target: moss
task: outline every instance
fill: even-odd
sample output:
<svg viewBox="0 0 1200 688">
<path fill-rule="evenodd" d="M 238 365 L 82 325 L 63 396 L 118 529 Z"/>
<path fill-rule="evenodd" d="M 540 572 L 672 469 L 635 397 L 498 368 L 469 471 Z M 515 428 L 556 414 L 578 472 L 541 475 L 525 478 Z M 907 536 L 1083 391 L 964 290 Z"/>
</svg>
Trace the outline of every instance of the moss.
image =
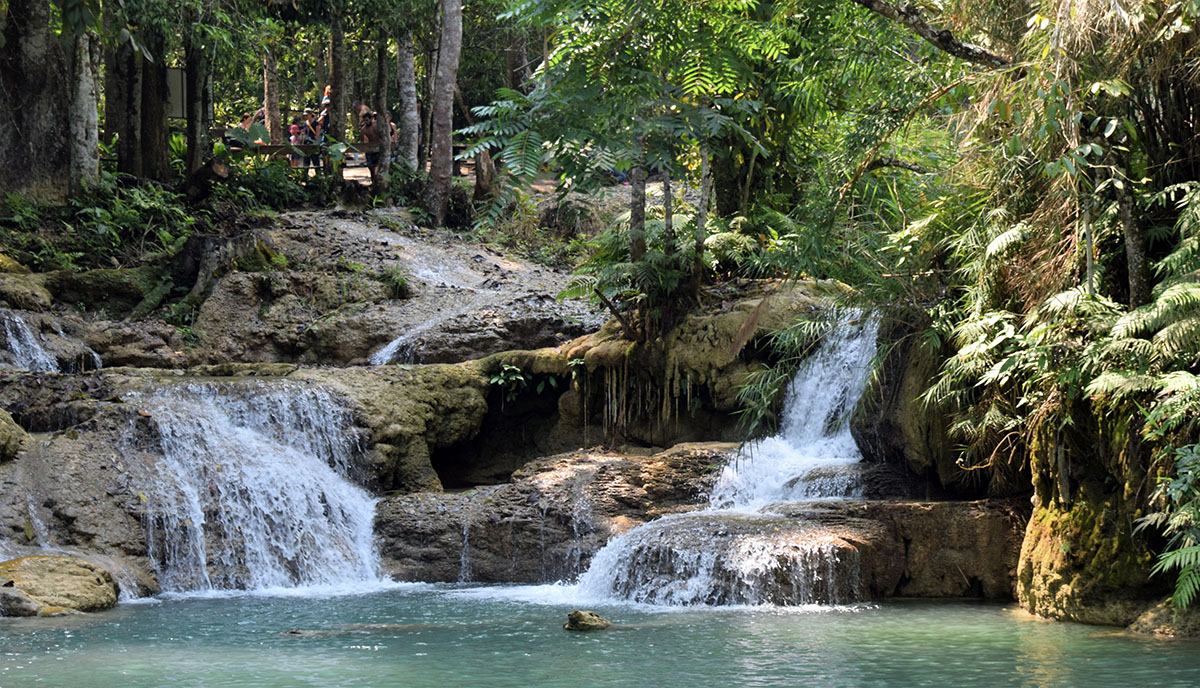
<svg viewBox="0 0 1200 688">
<path fill-rule="evenodd" d="M 301 369 L 292 375 L 292 379 L 308 379 L 328 385 L 354 401 L 360 413 L 360 421 L 369 428 L 374 455 L 370 458 L 376 486 L 384 490 L 420 491 L 442 489 L 431 463 L 431 455 L 435 450 L 472 439 L 478 432 L 488 409 L 486 397 L 488 381 L 479 363 L 473 362 L 464 364 L 415 366 L 410 368 L 384 367 L 341 370 Z"/>
<path fill-rule="evenodd" d="M 26 445 L 29 439 L 28 433 L 15 422 L 7 411 L 0 409 L 0 464 L 15 458 Z"/>
<path fill-rule="evenodd" d="M 159 288 L 162 282 L 162 269 L 158 266 L 149 265 L 136 268 L 122 269 L 102 269 L 79 272 L 60 271 L 48 274 L 46 286 L 58 301 L 79 306 L 87 310 L 103 310 L 113 314 L 124 314 L 133 310 Z"/>
<path fill-rule="evenodd" d="M 33 311 L 45 311 L 50 309 L 52 302 L 51 292 L 46 288 L 47 274 L 0 274 L 0 300 L 12 308 Z"/>
<path fill-rule="evenodd" d="M 1131 522 L 1114 509 L 1112 502 L 1078 499 L 1066 510 L 1055 504 L 1037 508 L 1028 524 L 1020 558 L 1018 580 L 1018 598 L 1024 608 L 1039 615 L 1088 623 L 1125 625 L 1133 621 L 1149 601 L 1161 595 L 1160 584 L 1148 578 L 1154 558 L 1148 548 L 1133 535 Z"/>
<path fill-rule="evenodd" d="M 31 273 L 29 269 L 11 257 L 3 253 L 0 253 L 0 273 L 21 274 L 26 274 Z"/>
</svg>

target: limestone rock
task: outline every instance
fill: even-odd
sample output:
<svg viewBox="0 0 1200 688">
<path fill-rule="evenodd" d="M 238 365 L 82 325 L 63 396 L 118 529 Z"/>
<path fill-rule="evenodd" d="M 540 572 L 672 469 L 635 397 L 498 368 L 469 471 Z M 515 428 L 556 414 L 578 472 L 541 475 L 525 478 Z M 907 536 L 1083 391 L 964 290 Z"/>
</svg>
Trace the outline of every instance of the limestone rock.
<svg viewBox="0 0 1200 688">
<path fill-rule="evenodd" d="M 92 563 L 74 557 L 60 556 L 28 556 L 0 562 L 0 579 L 3 585 L 12 584 L 1 605 L 6 614 L 28 615 L 31 610 L 38 616 L 71 611 L 95 612 L 116 606 L 119 590 L 113 578 L 108 572 Z"/>
<path fill-rule="evenodd" d="M 453 582 L 463 577 L 482 582 L 547 582 L 576 576 L 586 568 L 591 557 L 610 537 L 661 515 L 691 510 L 704 501 L 716 476 L 737 448 L 725 442 L 676 446 L 666 451 L 641 455 L 592 449 L 566 453 L 532 462 L 513 474 L 513 482 L 452 494 L 412 494 L 385 498 L 377 509 L 376 526 L 385 567 L 398 579 Z"/>
<path fill-rule="evenodd" d="M 563 626 L 565 630 L 582 632 L 602 630 L 607 629 L 612 627 L 612 623 L 608 620 L 595 612 L 589 611 L 574 610 L 569 613 L 567 621 Z"/>
<path fill-rule="evenodd" d="M 1067 510 L 1053 502 L 1036 509 L 1029 521 L 1021 549 L 1017 585 L 1018 600 L 1025 609 L 1040 616 L 1092 624 L 1125 626 L 1135 621 L 1150 604 L 1164 595 L 1164 582 L 1148 578 L 1154 557 L 1145 544 L 1134 540 L 1131 527 L 1110 506 L 1093 503 L 1081 495 Z"/>
<path fill-rule="evenodd" d="M 28 442 L 28 433 L 12 420 L 12 416 L 6 411 L 0 408 L 0 463 L 13 460 Z"/>
<path fill-rule="evenodd" d="M 1167 637 L 1185 637 L 1192 638 L 1200 636 L 1200 610 L 1193 607 L 1180 612 L 1170 601 L 1165 600 L 1152 606 L 1139 616 L 1129 627 L 1129 631 L 1140 634 Z"/>
<path fill-rule="evenodd" d="M 47 278 L 45 274 L 20 274 L 0 273 L 0 302 L 14 309 L 32 311 L 45 311 L 50 309 L 53 301 L 51 294 L 46 285 Z"/>
</svg>

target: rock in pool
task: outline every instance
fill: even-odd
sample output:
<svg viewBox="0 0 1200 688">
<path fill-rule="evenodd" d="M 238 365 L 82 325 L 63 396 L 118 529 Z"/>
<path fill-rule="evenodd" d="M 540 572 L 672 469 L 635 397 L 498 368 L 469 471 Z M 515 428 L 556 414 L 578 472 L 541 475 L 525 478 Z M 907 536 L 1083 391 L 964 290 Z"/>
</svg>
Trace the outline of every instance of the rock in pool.
<svg viewBox="0 0 1200 688">
<path fill-rule="evenodd" d="M 595 612 L 576 610 L 568 613 L 568 619 L 563 628 L 570 631 L 591 631 L 608 629 L 612 626 L 611 622 Z"/>
<path fill-rule="evenodd" d="M 67 556 L 50 556 L 34 555 L 0 562 L 0 616 L 44 616 L 63 613 L 100 611 L 116 606 L 119 592 L 118 586 L 109 572 L 83 559 Z"/>
</svg>

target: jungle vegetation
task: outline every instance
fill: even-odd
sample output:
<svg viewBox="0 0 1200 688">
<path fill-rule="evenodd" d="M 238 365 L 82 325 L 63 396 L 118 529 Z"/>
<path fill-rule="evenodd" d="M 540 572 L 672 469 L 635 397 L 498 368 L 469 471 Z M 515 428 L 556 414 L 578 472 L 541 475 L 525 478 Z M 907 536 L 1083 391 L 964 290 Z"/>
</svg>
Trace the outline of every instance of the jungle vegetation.
<svg viewBox="0 0 1200 688">
<path fill-rule="evenodd" d="M 399 161 L 373 190 L 377 202 L 411 204 L 434 226 L 450 222 L 452 139 L 480 172 L 474 202 L 476 232 L 486 232 L 529 216 L 529 188 L 549 176 L 563 193 L 589 193 L 627 177 L 632 196 L 628 211 L 591 239 L 571 291 L 611 308 L 633 340 L 654 339 L 682 303 L 701 304 L 709 284 L 733 277 L 836 279 L 853 287 L 847 301 L 893 323 L 894 339 L 945 361 L 923 397 L 927 410 L 949 417 L 963 481 L 996 494 L 1029 491 L 1062 504 L 1083 498 L 1096 476 L 1123 499 L 1114 509 L 1161 554 L 1157 567 L 1176 582 L 1175 604 L 1186 607 L 1200 591 L 1200 280 L 1200 4 L 1190 0 L 950 0 L 918 4 L 862 0 L 303 0 L 289 2 L 239 0 L 8 0 L 0 5 L 4 42 L 0 50 L 0 142 L 6 245 L 50 266 L 79 267 L 148 239 L 163 251 L 220 207 L 188 204 L 173 194 L 224 150 L 207 133 L 242 112 L 266 107 L 265 136 L 277 143 L 281 125 L 332 87 L 332 141 L 346 141 L 349 102 L 360 99 L 399 124 Z M 236 207 L 328 202 L 340 190 L 337 164 L 313 179 L 250 156 L 230 161 L 234 171 L 212 194 Z M 182 67 L 192 106 L 172 127 L 161 108 L 167 66 Z M 777 337 L 782 350 L 800 350 L 820 328 L 798 327 Z M 77 245 L 46 240 L 46 217 Z"/>
</svg>

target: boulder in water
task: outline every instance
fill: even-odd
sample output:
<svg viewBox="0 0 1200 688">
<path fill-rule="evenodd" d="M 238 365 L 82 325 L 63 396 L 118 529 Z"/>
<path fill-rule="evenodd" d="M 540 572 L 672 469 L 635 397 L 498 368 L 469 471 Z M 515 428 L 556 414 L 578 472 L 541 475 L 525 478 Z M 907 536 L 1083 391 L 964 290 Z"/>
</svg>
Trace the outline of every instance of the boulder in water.
<svg viewBox="0 0 1200 688">
<path fill-rule="evenodd" d="M 43 616 L 75 611 L 86 612 L 100 611 L 116 606 L 119 590 L 112 576 L 99 566 L 75 557 L 65 556 L 29 556 L 0 562 L 0 616 Z"/>
<path fill-rule="evenodd" d="M 565 630 L 582 632 L 589 631 L 604 630 L 612 627 L 612 623 L 608 620 L 596 613 L 591 611 L 574 610 L 569 613 L 567 621 L 563 626 Z"/>
</svg>

